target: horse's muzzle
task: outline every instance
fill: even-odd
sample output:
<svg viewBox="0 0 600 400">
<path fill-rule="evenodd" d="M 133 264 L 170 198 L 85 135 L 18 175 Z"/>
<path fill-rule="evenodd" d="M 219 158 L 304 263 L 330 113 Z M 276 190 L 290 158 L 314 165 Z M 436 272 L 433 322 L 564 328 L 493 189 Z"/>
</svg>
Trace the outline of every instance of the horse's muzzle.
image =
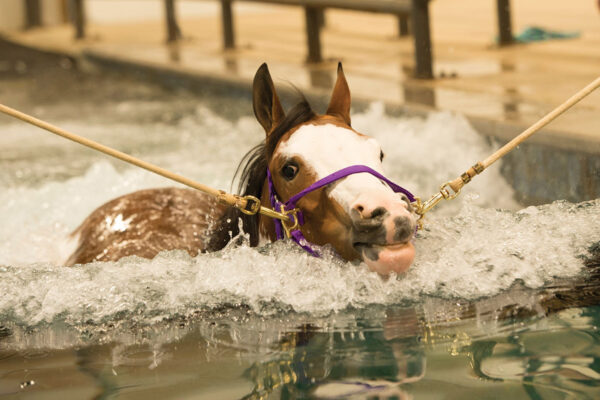
<svg viewBox="0 0 600 400">
<path fill-rule="evenodd" d="M 387 275 L 391 272 L 402 273 L 408 269 L 414 258 L 414 247 L 411 242 L 415 232 L 416 220 L 404 206 L 393 208 L 391 212 L 386 207 L 376 207 L 369 210 L 365 206 L 355 205 L 351 211 L 352 226 L 351 231 L 351 238 L 353 247 L 361 256 L 370 269 L 382 275 Z"/>
</svg>

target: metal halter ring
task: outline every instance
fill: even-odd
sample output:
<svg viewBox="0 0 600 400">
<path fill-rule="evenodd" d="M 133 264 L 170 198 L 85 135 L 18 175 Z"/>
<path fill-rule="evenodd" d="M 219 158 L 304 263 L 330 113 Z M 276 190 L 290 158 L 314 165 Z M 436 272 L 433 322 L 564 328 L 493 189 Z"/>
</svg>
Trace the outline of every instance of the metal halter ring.
<svg viewBox="0 0 600 400">
<path fill-rule="evenodd" d="M 240 210 L 243 213 L 249 215 L 255 215 L 260 211 L 261 205 L 260 199 L 256 198 L 258 197 L 248 195 L 240 198 L 246 201 L 245 207 L 241 206 L 241 203 L 238 207 L 237 203 L 236 205 Z"/>
<path fill-rule="evenodd" d="M 410 204 L 414 208 L 415 212 L 419 217 L 417 220 L 417 227 L 418 231 L 423 229 L 425 215 L 424 204 L 419 196 L 415 196 L 415 201 Z"/>
<path fill-rule="evenodd" d="M 297 213 L 300 209 L 295 208 L 289 211 L 285 209 L 285 204 L 281 204 L 280 208 L 280 212 L 284 215 L 288 216 L 288 218 L 294 223 L 290 226 L 286 225 L 286 221 L 281 220 L 281 224 L 285 233 L 288 238 L 291 236 L 291 232 L 299 228 L 299 222 L 298 218 Z"/>
<path fill-rule="evenodd" d="M 216 196 L 219 203 L 226 205 L 233 206 L 237 208 L 243 213 L 249 215 L 256 215 L 261 209 L 261 202 L 257 197 L 253 196 L 246 196 L 242 197 L 238 195 L 229 195 L 225 192 L 219 189 L 219 194 Z M 233 202 L 227 198 L 229 196 L 235 198 L 235 202 Z"/>
<path fill-rule="evenodd" d="M 447 182 L 440 186 L 440 192 L 444 199 L 449 200 L 456 198 L 459 194 L 461 190 L 456 191 L 452 194 L 449 192 L 448 187 L 450 187 L 450 182 Z"/>
</svg>

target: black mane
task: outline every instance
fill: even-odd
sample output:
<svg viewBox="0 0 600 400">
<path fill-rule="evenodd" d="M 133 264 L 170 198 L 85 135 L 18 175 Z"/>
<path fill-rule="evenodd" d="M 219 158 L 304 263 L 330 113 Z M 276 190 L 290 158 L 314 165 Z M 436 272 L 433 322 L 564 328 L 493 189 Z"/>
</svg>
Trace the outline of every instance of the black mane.
<svg viewBox="0 0 600 400">
<path fill-rule="evenodd" d="M 315 114 L 307 100 L 302 95 L 302 100 L 292 108 L 263 142 L 251 149 L 242 159 L 234 175 L 234 182 L 239 175 L 239 180 L 237 194 L 244 196 L 250 195 L 261 199 L 263 186 L 265 181 L 268 162 L 281 138 L 291 129 L 314 118 Z M 259 238 L 258 224 L 259 220 L 259 215 L 246 215 L 236 208 L 230 206 L 216 225 L 215 231 L 213 231 L 207 246 L 207 250 L 212 251 L 222 249 L 232 238 L 239 234 L 239 219 L 242 219 L 243 231 L 250 236 L 250 246 L 257 246 Z"/>
</svg>

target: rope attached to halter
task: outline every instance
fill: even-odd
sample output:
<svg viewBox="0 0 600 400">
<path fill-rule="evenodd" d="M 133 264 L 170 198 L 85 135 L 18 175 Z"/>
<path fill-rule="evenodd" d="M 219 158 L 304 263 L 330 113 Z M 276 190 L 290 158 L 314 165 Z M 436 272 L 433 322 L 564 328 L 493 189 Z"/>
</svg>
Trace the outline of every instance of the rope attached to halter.
<svg viewBox="0 0 600 400">
<path fill-rule="evenodd" d="M 343 169 L 319 181 L 294 196 L 284 204 L 277 201 L 270 171 L 267 170 L 271 199 L 273 206 L 279 205 L 279 211 L 262 206 L 259 199 L 253 196 L 241 196 L 227 193 L 202 184 L 101 144 L 74 134 L 41 120 L 4 105 L 0 103 L 0 112 L 8 115 L 95 150 L 103 153 L 216 197 L 221 203 L 238 208 L 244 213 L 250 215 L 261 214 L 281 221 L 279 231 L 282 229 L 302 246 L 301 242 L 306 241 L 298 228 L 303 224 L 303 217 L 301 211 L 294 205 L 298 199 L 310 192 L 351 174 L 362 172 L 370 173 L 387 183 L 395 191 L 404 193 L 414 205 L 419 218 L 419 228 L 422 228 L 425 214 L 432 209 L 443 200 L 450 200 L 456 198 L 464 186 L 493 163 L 508 153 L 524 141 L 591 93 L 600 86 L 600 76 L 552 111 L 483 161 L 477 163 L 454 180 L 446 182 L 440 187 L 440 191 L 425 202 L 366 166 L 354 166 Z"/>
<path fill-rule="evenodd" d="M 600 76 L 571 97 L 513 139 L 483 161 L 478 162 L 454 180 L 446 182 L 440 187 L 440 191 L 428 200 L 424 202 L 417 198 L 415 204 L 416 212 L 420 217 L 418 222 L 421 229 L 422 227 L 425 214 L 432 209 L 443 200 L 452 200 L 458 196 L 462 188 L 472 180 L 477 175 L 481 173 L 492 164 L 507 154 L 535 133 L 590 94 L 600 86 Z"/>
<path fill-rule="evenodd" d="M 18 119 L 85 146 L 157 174 L 213 196 L 217 198 L 220 203 L 238 208 L 242 212 L 249 215 L 254 215 L 258 213 L 287 222 L 291 219 L 287 214 L 283 214 L 271 209 L 261 206 L 260 200 L 253 196 L 241 196 L 227 193 L 223 191 L 212 188 L 142 160 L 91 140 L 72 133 L 36 118 L 4 105 L 0 103 L 0 112 L 4 113 Z"/>
<path fill-rule="evenodd" d="M 368 173 L 387 183 L 392 190 L 396 193 L 403 193 L 408 199 L 411 204 L 415 201 L 415 197 L 407 190 L 393 182 L 381 174 L 369 167 L 364 165 L 354 165 L 339 170 L 319 180 L 291 197 L 287 202 L 283 203 L 278 200 L 277 195 L 270 170 L 267 167 L 267 177 L 269 193 L 271 204 L 274 209 L 279 209 L 281 213 L 288 215 L 294 214 L 291 220 L 291 225 L 286 225 L 285 221 L 274 220 L 277 240 L 283 239 L 285 232 L 285 237 L 289 237 L 301 247 L 313 256 L 319 256 L 319 253 L 313 249 L 302 233 L 299 228 L 304 224 L 304 217 L 302 211 L 298 208 L 296 203 L 303 197 L 312 192 L 350 175 L 360 173 Z"/>
</svg>

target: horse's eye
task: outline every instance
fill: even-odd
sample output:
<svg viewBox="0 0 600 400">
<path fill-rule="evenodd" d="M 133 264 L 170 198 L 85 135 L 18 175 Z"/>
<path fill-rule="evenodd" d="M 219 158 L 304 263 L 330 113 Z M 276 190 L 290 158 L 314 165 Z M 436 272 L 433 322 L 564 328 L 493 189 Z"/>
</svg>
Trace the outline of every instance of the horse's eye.
<svg viewBox="0 0 600 400">
<path fill-rule="evenodd" d="M 384 161 L 383 160 L 385 156 L 386 155 L 382 152 L 384 151 L 380 151 L 380 161 Z"/>
<path fill-rule="evenodd" d="M 290 181 L 297 175 L 299 169 L 298 166 L 292 163 L 288 163 L 283 166 L 283 167 L 281 171 L 282 176 L 287 180 Z"/>
</svg>

